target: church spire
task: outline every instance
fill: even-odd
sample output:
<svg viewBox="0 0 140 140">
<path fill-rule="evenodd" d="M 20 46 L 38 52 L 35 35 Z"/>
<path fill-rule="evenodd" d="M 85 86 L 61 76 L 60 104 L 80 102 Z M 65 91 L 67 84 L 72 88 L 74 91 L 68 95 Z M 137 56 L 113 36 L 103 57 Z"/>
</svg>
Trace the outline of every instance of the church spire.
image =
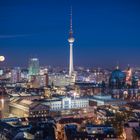
<svg viewBox="0 0 140 140">
<path fill-rule="evenodd" d="M 118 70 L 119 68 L 119 61 L 117 61 L 116 69 Z"/>
</svg>

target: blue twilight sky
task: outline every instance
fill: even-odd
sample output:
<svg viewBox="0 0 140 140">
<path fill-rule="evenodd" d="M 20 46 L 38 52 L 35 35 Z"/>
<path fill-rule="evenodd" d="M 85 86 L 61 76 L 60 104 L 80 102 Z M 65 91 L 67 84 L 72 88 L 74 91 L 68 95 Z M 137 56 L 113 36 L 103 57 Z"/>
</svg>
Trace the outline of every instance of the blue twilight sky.
<svg viewBox="0 0 140 140">
<path fill-rule="evenodd" d="M 0 55 L 5 55 L 6 61 L 1 65 L 12 66 L 27 66 L 29 57 L 39 57 L 41 65 L 68 66 L 69 49 L 69 45 L 67 41 L 69 29 L 69 21 L 70 7 L 72 4 L 73 10 L 73 27 L 75 40 L 74 47 L 74 65 L 89 66 L 96 67 L 94 66 L 105 67 L 113 67 L 119 60 L 120 66 L 127 66 L 127 64 L 134 66 L 140 66 L 140 0 L 70 0 L 4 0 L 0 0 Z"/>
</svg>

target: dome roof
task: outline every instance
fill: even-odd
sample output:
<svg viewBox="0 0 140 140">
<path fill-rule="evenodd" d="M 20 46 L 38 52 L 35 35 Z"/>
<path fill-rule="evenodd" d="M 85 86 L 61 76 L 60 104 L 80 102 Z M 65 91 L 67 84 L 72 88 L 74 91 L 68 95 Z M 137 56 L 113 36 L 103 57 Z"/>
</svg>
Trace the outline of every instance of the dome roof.
<svg viewBox="0 0 140 140">
<path fill-rule="evenodd" d="M 116 79 L 122 80 L 126 78 L 124 77 L 126 77 L 124 72 L 123 72 L 119 69 L 115 69 L 112 73 L 110 78 L 111 78 L 112 81 L 116 81 Z"/>
<path fill-rule="evenodd" d="M 126 78 L 126 77 L 125 73 L 120 70 L 118 66 L 114 71 L 113 70 L 109 79 L 109 84 L 111 88 L 123 88 L 125 86 Z"/>
<path fill-rule="evenodd" d="M 133 82 L 134 81 L 139 81 L 139 77 L 135 75 L 132 77 Z"/>
</svg>

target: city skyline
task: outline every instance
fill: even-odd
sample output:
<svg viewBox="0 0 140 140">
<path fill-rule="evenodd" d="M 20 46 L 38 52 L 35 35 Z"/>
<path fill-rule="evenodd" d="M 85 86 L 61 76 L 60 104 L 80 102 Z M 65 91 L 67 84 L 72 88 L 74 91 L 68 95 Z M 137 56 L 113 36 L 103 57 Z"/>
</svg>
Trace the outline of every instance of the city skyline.
<svg viewBox="0 0 140 140">
<path fill-rule="evenodd" d="M 1 22 L 0 31 L 1 29 L 0 38 L 0 46 L 1 55 L 4 55 L 6 57 L 6 61 L 1 65 L 12 66 L 27 66 L 28 59 L 32 57 L 37 57 L 40 59 L 41 65 L 63 66 L 67 67 L 69 64 L 69 45 L 67 41 L 69 34 L 69 11 L 71 4 L 73 7 L 73 20 L 74 36 L 76 40 L 74 44 L 74 65 L 88 66 L 95 67 L 97 66 L 102 67 L 114 67 L 118 61 L 120 65 L 126 67 L 128 63 L 133 66 L 140 66 L 139 60 L 140 42 L 140 29 L 139 25 L 140 21 L 139 16 L 140 11 L 139 8 L 140 2 L 131 0 L 129 1 L 121 1 L 113 2 L 109 0 L 105 2 L 101 0 L 98 2 L 88 0 L 86 3 L 83 2 L 62 0 L 60 3 L 55 0 L 46 2 L 44 1 L 29 1 L 19 2 L 15 0 L 12 2 L 8 1 L 6 2 L 0 2 Z"/>
<path fill-rule="evenodd" d="M 0 140 L 93 140 L 140 140 L 140 48 L 140 0 L 85 0 L 87 1 L 78 0 L 0 0 Z"/>
</svg>

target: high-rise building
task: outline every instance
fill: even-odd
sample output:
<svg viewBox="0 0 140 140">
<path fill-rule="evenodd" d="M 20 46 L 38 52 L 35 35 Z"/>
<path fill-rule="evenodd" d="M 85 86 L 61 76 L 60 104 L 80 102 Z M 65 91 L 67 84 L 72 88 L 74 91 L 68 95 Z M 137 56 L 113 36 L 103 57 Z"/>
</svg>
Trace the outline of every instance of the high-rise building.
<svg viewBox="0 0 140 140">
<path fill-rule="evenodd" d="M 21 71 L 20 67 L 15 67 L 15 68 L 11 70 L 11 81 L 12 83 L 16 83 L 21 81 Z"/>
<path fill-rule="evenodd" d="M 46 75 L 38 75 L 34 76 L 36 75 L 31 76 L 30 83 L 30 87 L 33 88 L 47 87 L 48 85 L 48 74 L 44 74 Z"/>
<path fill-rule="evenodd" d="M 39 74 L 39 68 L 40 70 L 39 63 L 39 59 L 37 58 L 31 58 L 29 62 L 29 76 L 30 76 L 34 75 L 32 76 L 37 75 Z"/>
<path fill-rule="evenodd" d="M 74 73 L 73 62 L 73 44 L 75 39 L 74 39 L 73 35 L 72 22 L 72 9 L 71 7 L 70 21 L 70 27 L 69 36 L 68 40 L 70 48 L 70 52 L 69 65 L 69 75 L 71 78 L 73 71 Z"/>
<path fill-rule="evenodd" d="M 3 75 L 4 72 L 3 69 L 0 69 L 0 76 Z"/>
</svg>

